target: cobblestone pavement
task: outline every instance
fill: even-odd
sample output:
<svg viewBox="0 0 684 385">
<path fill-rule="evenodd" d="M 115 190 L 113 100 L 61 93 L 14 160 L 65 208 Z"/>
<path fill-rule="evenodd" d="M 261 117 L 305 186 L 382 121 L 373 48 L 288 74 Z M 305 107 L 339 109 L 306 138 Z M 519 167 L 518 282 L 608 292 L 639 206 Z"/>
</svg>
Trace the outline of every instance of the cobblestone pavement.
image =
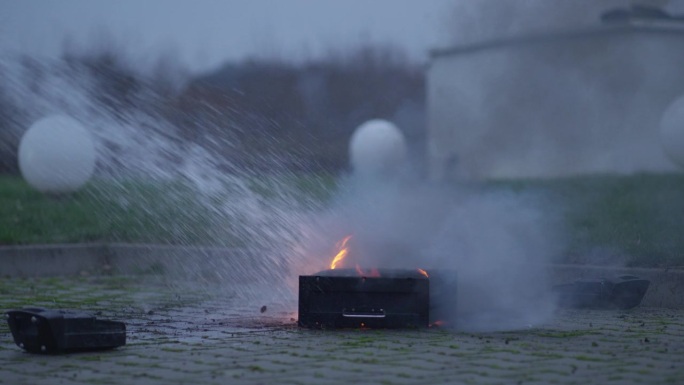
<svg viewBox="0 0 684 385">
<path fill-rule="evenodd" d="M 220 297 L 171 290 L 166 287 L 139 283 L 138 279 L 127 277 L 83 278 L 3 279 L 0 284 L 0 307 L 3 311 L 30 305 L 88 310 L 108 319 L 125 320 L 128 330 L 128 341 L 125 347 L 109 351 L 50 356 L 27 354 L 15 346 L 5 322 L 0 325 L 0 384 L 100 384 L 123 383 L 166 384 L 324 384 L 345 383 L 415 384 L 459 383 L 490 384 L 604 384 L 609 383 L 684 384 L 684 310 L 638 308 L 631 311 L 561 311 L 549 324 L 520 331 L 485 333 L 464 333 L 441 328 L 395 331 L 377 330 L 312 331 L 297 328 L 292 314 L 272 304 L 263 310 L 261 303 L 247 304 Z"/>
</svg>

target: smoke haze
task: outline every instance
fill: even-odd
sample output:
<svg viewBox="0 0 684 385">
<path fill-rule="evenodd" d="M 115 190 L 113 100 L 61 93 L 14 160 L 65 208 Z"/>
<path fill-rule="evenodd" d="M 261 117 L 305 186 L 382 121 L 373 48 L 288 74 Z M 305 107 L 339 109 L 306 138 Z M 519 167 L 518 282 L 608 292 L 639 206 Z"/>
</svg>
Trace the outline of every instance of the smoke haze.
<svg viewBox="0 0 684 385">
<path fill-rule="evenodd" d="M 641 4 L 658 7 L 676 13 L 684 11 L 684 2 L 680 0 L 565 0 L 558 1 L 528 0 L 510 1 L 500 0 L 480 0 L 476 1 L 454 1 L 443 22 L 449 45 L 461 45 L 476 44 L 488 40 L 517 37 L 532 34 L 574 30 L 597 25 L 602 12 L 616 8 L 624 8 L 634 4 Z"/>
<path fill-rule="evenodd" d="M 552 314 L 554 303 L 548 293 L 545 265 L 557 256 L 563 245 L 556 215 L 543 195 L 520 193 L 473 184 L 455 185 L 431 184 L 409 171 L 392 177 L 352 174 L 341 182 L 332 202 L 325 208 L 313 201 L 302 201 L 278 185 L 277 176 L 288 176 L 285 170 L 273 169 L 275 198 L 265 199 L 250 190 L 251 172 L 224 172 L 226 166 L 210 151 L 197 144 L 185 143 L 174 135 L 176 126 L 155 113 L 155 93 L 138 95 L 142 103 L 133 108 L 111 109 L 92 96 L 93 81 L 57 67 L 43 68 L 39 82 L 34 81 L 29 70 L 5 60 L 5 74 L 10 74 L 13 103 L 22 107 L 27 121 L 49 113 L 67 113 L 86 123 L 99 140 L 101 177 L 140 176 L 149 181 L 182 180 L 189 182 L 196 200 L 214 213 L 214 241 L 230 235 L 248 241 L 243 251 L 236 251 L 231 258 L 218 258 L 214 255 L 181 248 L 169 255 L 169 281 L 179 287 L 203 282 L 210 291 L 226 282 L 234 282 L 228 289 L 242 298 L 270 304 L 277 302 L 291 303 L 296 297 L 296 277 L 301 274 L 310 274 L 328 268 L 335 244 L 346 235 L 353 234 L 350 262 L 367 267 L 424 269 L 457 272 L 458 292 L 448 302 L 440 305 L 449 310 L 451 324 L 462 330 L 501 330 L 519 328 L 543 322 Z M 120 198 L 121 204 L 144 209 L 135 205 L 135 197 L 123 186 L 110 192 Z M 183 160 L 179 163 L 169 162 L 169 158 Z"/>
<path fill-rule="evenodd" d="M 448 274 L 455 271 L 458 290 L 446 302 L 437 305 L 447 311 L 449 324 L 463 330 L 502 330 L 519 328 L 545 321 L 552 315 L 555 305 L 546 273 L 547 265 L 557 259 L 564 246 L 559 214 L 542 194 L 519 193 L 509 190 L 476 185 L 434 185 L 406 175 L 395 178 L 374 177 L 353 174 L 343 184 L 334 203 L 327 212 L 312 219 L 310 232 L 316 235 L 309 242 L 307 275 L 327 268 L 336 252 L 334 245 L 346 235 L 351 235 L 350 251 L 342 267 L 383 268 L 423 269 Z"/>
<path fill-rule="evenodd" d="M 430 124 L 431 171 L 435 178 L 525 178 L 614 173 L 627 174 L 642 172 L 672 172 L 677 168 L 665 155 L 659 140 L 659 122 L 663 112 L 683 91 L 680 50 L 682 31 L 673 21 L 668 28 L 667 20 L 646 19 L 633 25 L 626 22 L 600 23 L 601 12 L 629 6 L 625 1 L 581 1 L 547 2 L 534 0 L 517 2 L 489 1 L 458 2 L 452 15 L 452 40 L 458 48 L 441 51 L 434 57 L 428 72 L 428 117 Z M 666 9 L 675 15 L 682 11 L 683 2 L 668 2 Z M 665 2 L 648 2 L 652 5 L 663 5 Z"/>
<path fill-rule="evenodd" d="M 353 174 L 341 182 L 332 202 L 324 208 L 320 202 L 301 200 L 276 182 L 268 186 L 276 198 L 267 199 L 254 193 L 249 185 L 259 173 L 239 170 L 206 147 L 184 140 L 173 123 L 158 113 L 159 94 L 146 88 L 133 95 L 127 108 L 113 108 L 113 100 L 97 92 L 96 84 L 78 71 L 57 65 L 34 63 L 28 66 L 0 57 L 0 73 L 5 97 L 21 109 L 12 123 L 18 133 L 39 118 L 53 113 L 67 114 L 85 123 L 99 141 L 101 175 L 114 178 L 131 175 L 151 182 L 181 179 L 191 185 L 194 198 L 215 215 L 213 241 L 238 238 L 246 242 L 245 251 L 231 260 L 181 252 L 174 260 L 174 278 L 206 280 L 217 283 L 250 281 L 240 294 L 247 298 L 275 298 L 288 301 L 296 297 L 295 277 L 327 269 L 335 251 L 334 245 L 345 236 L 352 234 L 350 263 L 370 267 L 456 271 L 459 292 L 442 306 L 451 311 L 449 321 L 461 330 L 505 330 L 540 324 L 549 318 L 555 307 L 545 266 L 559 257 L 565 243 L 560 210 L 545 195 L 477 184 L 432 184 L 409 172 L 394 178 L 369 178 Z M 622 1 L 577 1 L 551 2 L 543 0 L 522 2 L 484 0 L 455 2 L 452 23 L 454 43 L 464 44 L 549 27 L 575 26 L 597 17 L 598 10 L 626 3 Z M 129 206 L 134 198 L 123 184 L 110 193 L 119 195 L 121 206 Z M 271 176 L 287 177 L 288 172 L 274 162 Z M 201 122 L 204 127 L 221 130 L 210 120 Z M 484 155 L 491 154 L 495 146 L 479 148 Z M 479 114 L 486 112 L 485 105 L 473 105 Z M 216 147 L 230 150 L 230 139 Z M 544 165 L 545 155 L 533 160 Z M 510 88 L 521 85 L 513 79 Z M 178 218 L 179 227 L 185 218 Z"/>
</svg>

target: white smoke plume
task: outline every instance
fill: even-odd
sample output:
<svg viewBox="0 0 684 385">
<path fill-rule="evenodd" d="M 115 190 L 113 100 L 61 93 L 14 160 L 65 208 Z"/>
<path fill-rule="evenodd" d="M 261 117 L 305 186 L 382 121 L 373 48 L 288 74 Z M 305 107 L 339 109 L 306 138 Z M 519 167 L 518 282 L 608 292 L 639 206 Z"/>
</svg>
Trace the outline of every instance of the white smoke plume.
<svg viewBox="0 0 684 385">
<path fill-rule="evenodd" d="M 509 189 L 476 185 L 442 185 L 430 184 L 420 179 L 403 176 L 395 179 L 370 178 L 351 175 L 343 184 L 334 203 L 324 214 L 312 219 L 306 260 L 302 267 L 302 273 L 310 274 L 328 268 L 335 253 L 335 243 L 347 235 L 353 236 L 349 242 L 350 251 L 342 267 L 382 268 L 423 269 L 441 274 L 456 274 L 458 290 L 438 305 L 447 316 L 447 323 L 461 330 L 498 330 L 515 329 L 547 321 L 555 309 L 555 301 L 550 292 L 551 283 L 547 279 L 547 265 L 557 259 L 564 246 L 560 214 L 543 194 L 515 192 Z"/>
<path fill-rule="evenodd" d="M 671 34 L 665 26 L 672 24 L 674 31 L 681 22 L 648 16 L 658 10 L 642 11 L 640 22 L 601 22 L 601 15 L 609 11 L 627 11 L 632 3 L 661 7 L 673 17 L 684 13 L 684 2 L 607 0 L 603 1 L 543 1 L 538 0 L 508 1 L 484 0 L 455 2 L 446 25 L 450 38 L 428 69 L 428 95 L 433 133 L 430 144 L 434 175 L 494 178 L 551 177 L 595 173 L 673 172 L 677 168 L 665 156 L 658 140 L 658 122 L 664 110 L 682 92 L 681 59 L 677 34 Z M 450 153 L 450 146 L 459 150 Z"/>
</svg>

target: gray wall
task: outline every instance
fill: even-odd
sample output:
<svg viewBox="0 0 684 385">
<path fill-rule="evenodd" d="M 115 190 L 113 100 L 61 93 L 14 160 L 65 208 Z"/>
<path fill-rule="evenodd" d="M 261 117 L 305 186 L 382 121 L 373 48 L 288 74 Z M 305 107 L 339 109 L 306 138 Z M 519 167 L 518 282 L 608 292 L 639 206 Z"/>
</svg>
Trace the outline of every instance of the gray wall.
<svg viewBox="0 0 684 385">
<path fill-rule="evenodd" d="M 602 26 L 595 29 L 553 36 L 541 36 L 434 52 L 428 74 L 428 149 L 431 177 L 435 179 L 463 177 L 470 178 L 546 177 L 598 173 L 666 172 L 678 170 L 661 149 L 658 124 L 662 113 L 673 100 L 684 94 L 684 28 L 624 25 L 620 26 Z"/>
</svg>

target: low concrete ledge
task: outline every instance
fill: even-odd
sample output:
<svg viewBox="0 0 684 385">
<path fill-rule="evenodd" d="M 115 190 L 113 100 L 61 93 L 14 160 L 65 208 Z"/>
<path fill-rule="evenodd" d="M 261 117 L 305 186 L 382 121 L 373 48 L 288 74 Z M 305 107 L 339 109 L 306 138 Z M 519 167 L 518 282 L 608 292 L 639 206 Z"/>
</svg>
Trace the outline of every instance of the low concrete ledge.
<svg viewBox="0 0 684 385">
<path fill-rule="evenodd" d="M 281 269 L 273 266 L 272 260 L 265 258 L 259 258 L 247 250 L 234 248 L 141 244 L 56 244 L 54 245 L 20 246 L 0 247 L 0 277 L 34 277 L 123 274 L 127 275 L 146 274 L 164 275 L 168 279 L 180 282 L 227 282 L 244 285 L 274 282 L 282 278 Z"/>
<path fill-rule="evenodd" d="M 194 275 L 204 277 L 218 274 L 220 279 L 228 279 L 234 282 L 251 281 L 254 275 L 243 273 L 249 269 L 267 282 L 274 269 L 262 258 L 258 258 L 245 250 L 215 247 L 199 247 L 164 245 L 100 244 L 57 244 L 59 245 L 19 246 L 0 247 L 0 276 L 36 277 L 41 276 L 64 276 L 84 274 L 135 274 L 153 272 L 162 272 L 187 276 Z M 551 265 L 550 270 L 551 283 L 570 283 L 579 279 L 609 278 L 624 275 L 634 275 L 650 280 L 651 284 L 641 306 L 684 309 L 684 269 L 655 269 L 576 265 Z"/>
<path fill-rule="evenodd" d="M 162 245 L 100 244 L 57 244 L 53 245 L 19 246 L 0 247 L 0 276 L 36 277 L 41 276 L 65 276 L 83 274 L 108 274 L 112 273 L 131 274 L 171 270 L 182 262 L 189 261 L 193 258 L 202 257 L 203 261 L 234 259 L 239 258 L 244 260 L 247 256 L 246 251 L 239 249 L 212 247 L 198 247 Z"/>
<path fill-rule="evenodd" d="M 107 257 L 107 246 L 103 244 L 60 244 L 52 245 L 7 246 L 0 248 L 0 276 L 16 276 L 23 277 L 46 276 L 73 275 L 83 272 L 101 272 L 110 266 Z"/>
</svg>

